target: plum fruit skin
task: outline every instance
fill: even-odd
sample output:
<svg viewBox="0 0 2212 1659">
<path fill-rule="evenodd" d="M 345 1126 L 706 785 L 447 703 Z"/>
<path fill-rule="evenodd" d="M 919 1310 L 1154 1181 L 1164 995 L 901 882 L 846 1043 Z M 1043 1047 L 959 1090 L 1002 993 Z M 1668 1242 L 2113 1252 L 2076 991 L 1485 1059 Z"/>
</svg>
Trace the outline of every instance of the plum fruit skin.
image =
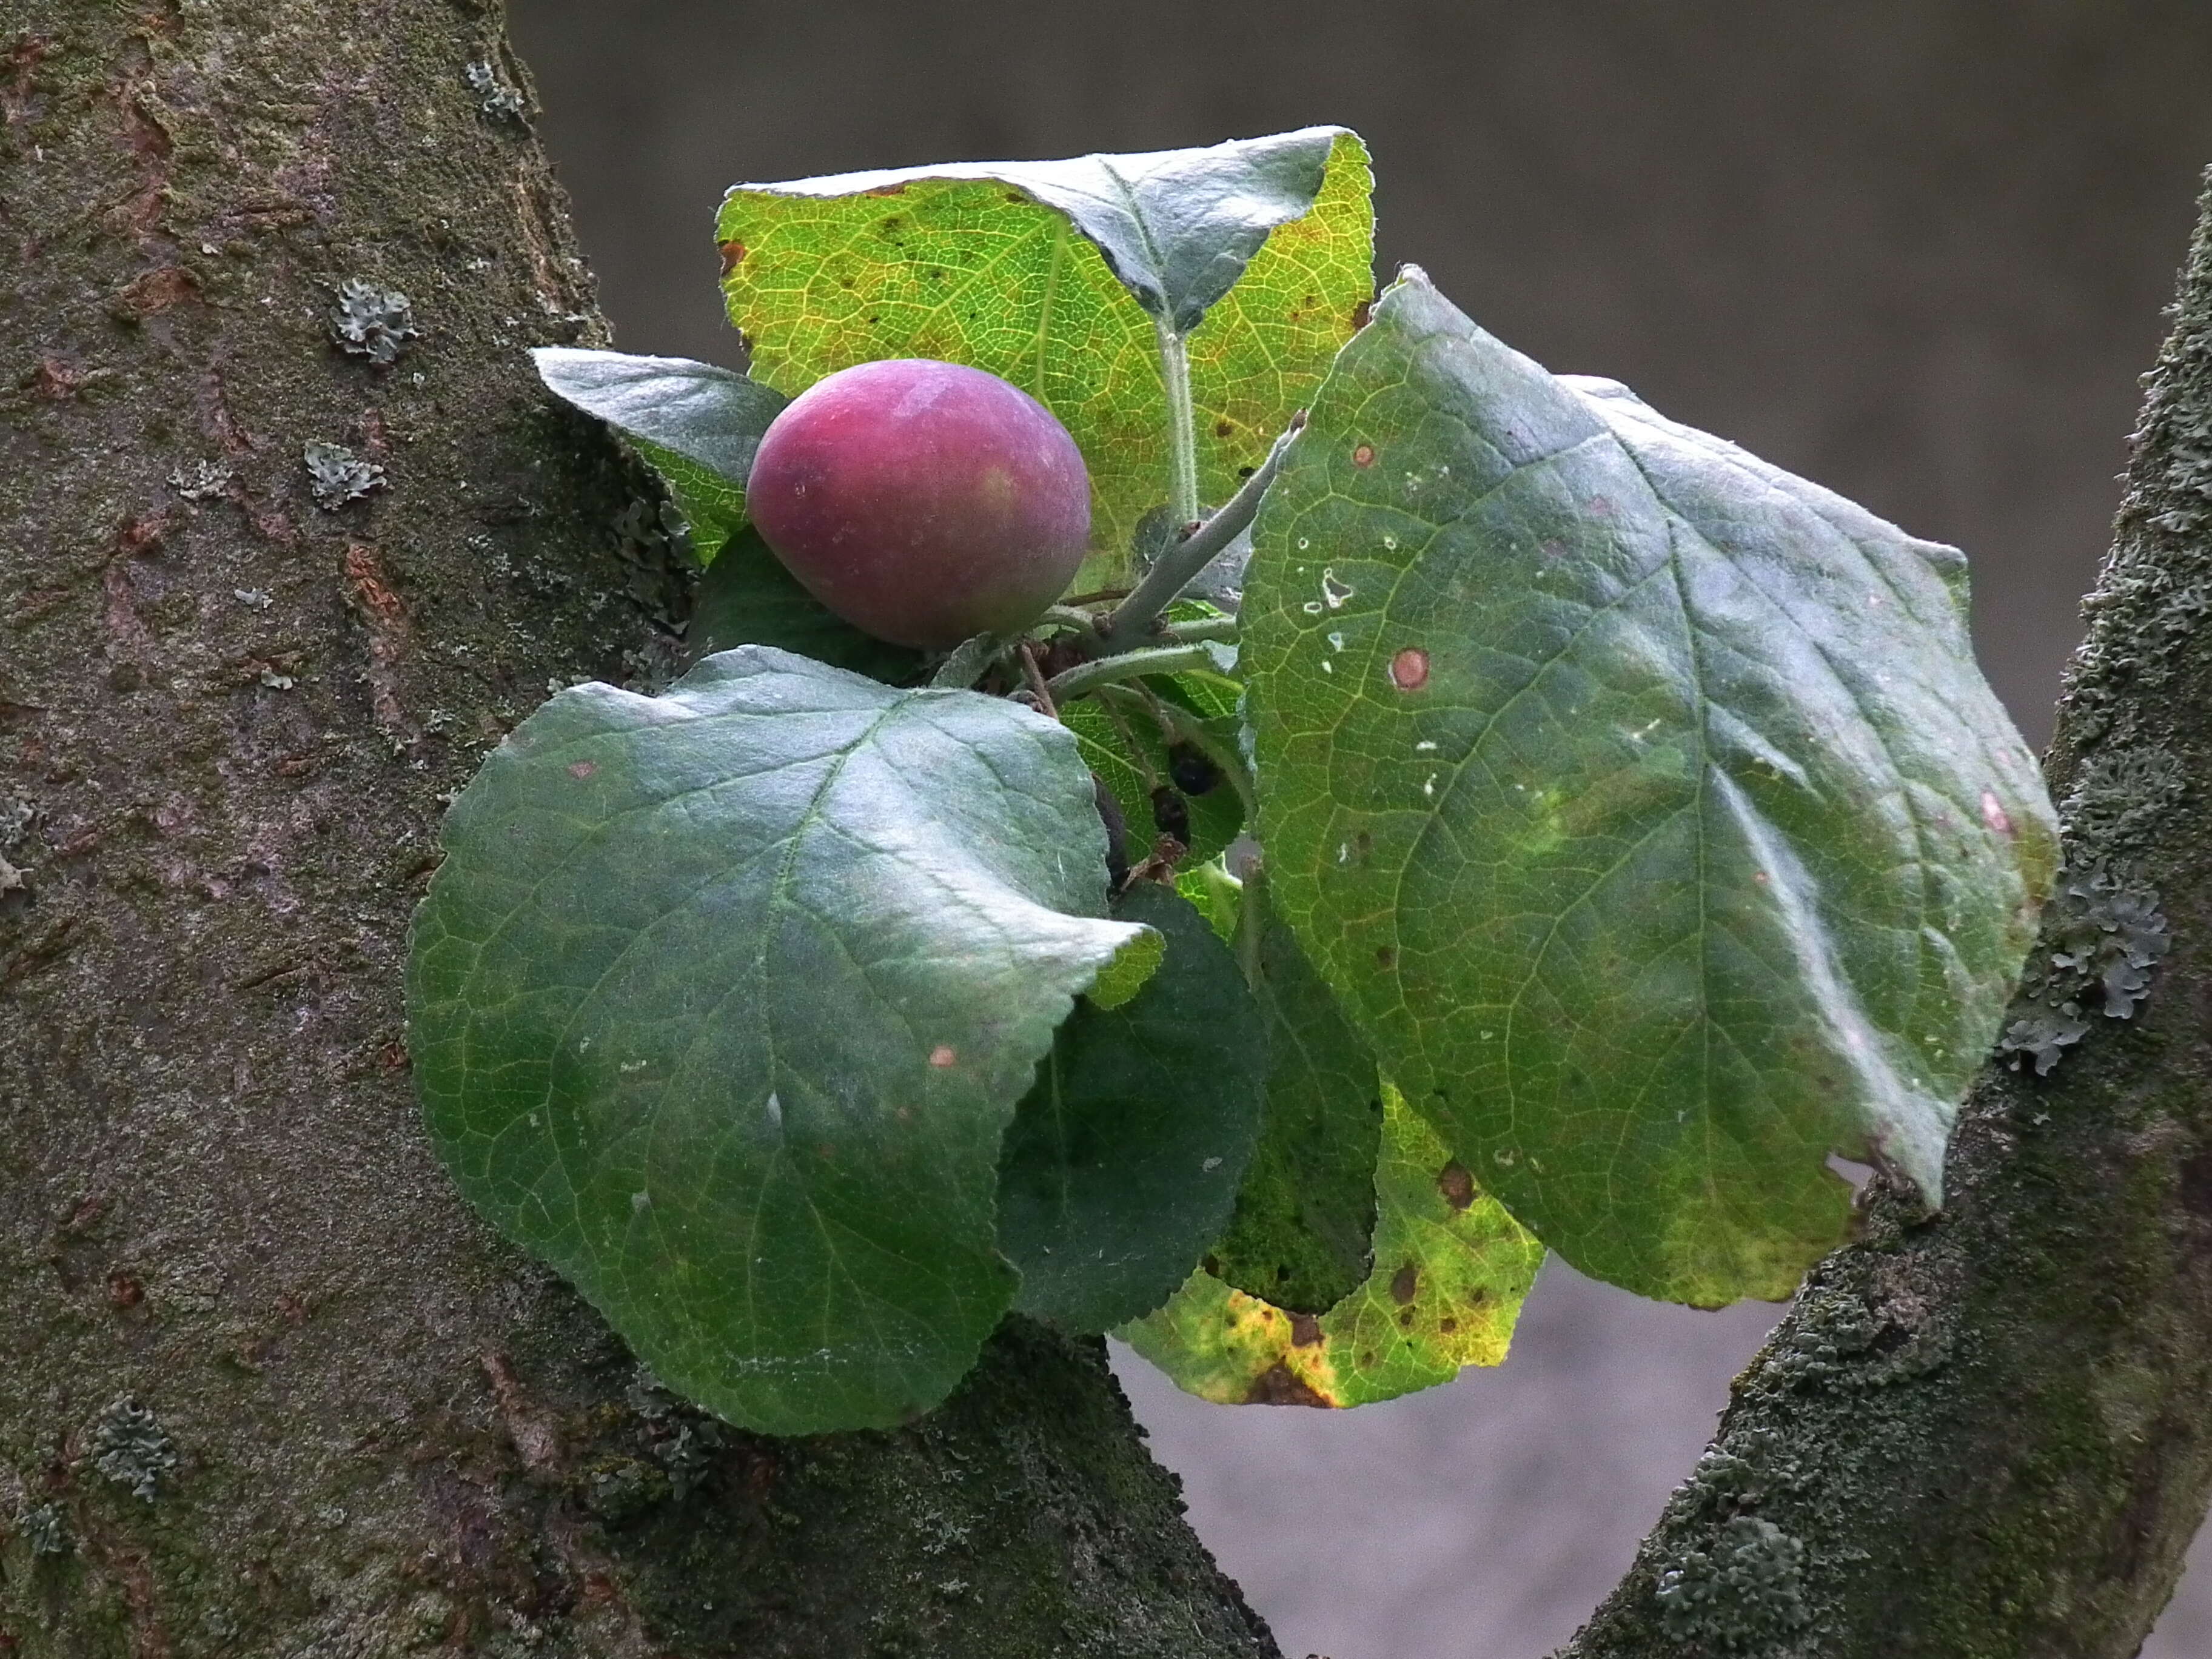
<svg viewBox="0 0 2212 1659">
<path fill-rule="evenodd" d="M 868 362 L 831 374 L 802 392 L 773 422 L 760 443 L 747 485 L 747 510 L 765 541 L 798 581 L 834 613 L 880 639 L 922 649 L 947 649 L 978 634 L 1011 635 L 1028 626 L 1067 587 L 1088 550 L 1090 483 L 1080 451 L 1054 415 L 1016 386 L 980 369 L 927 359 Z"/>
</svg>

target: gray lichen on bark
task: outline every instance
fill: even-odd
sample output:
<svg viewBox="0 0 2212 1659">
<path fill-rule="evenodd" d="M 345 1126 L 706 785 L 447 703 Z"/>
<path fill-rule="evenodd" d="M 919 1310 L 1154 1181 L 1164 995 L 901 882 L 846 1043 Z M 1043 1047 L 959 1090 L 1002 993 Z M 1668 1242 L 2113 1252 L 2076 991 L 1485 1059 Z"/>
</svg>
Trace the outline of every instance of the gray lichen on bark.
<svg viewBox="0 0 2212 1659">
<path fill-rule="evenodd" d="M 2146 985 L 2124 987 L 2124 1019 L 2094 1006 L 2065 1061 L 2047 1078 L 1991 1063 L 1972 1093 L 1949 1160 L 1946 1209 L 1923 1221 L 1874 1183 L 1858 1242 L 1819 1265 L 1765 1349 L 1737 1382 L 1714 1446 L 1672 1499 L 1623 1583 L 1565 1651 L 1574 1659 L 1751 1654 L 1844 1659 L 2118 1659 L 2134 1654 L 2170 1595 L 2212 1488 L 2212 1091 L 2207 1091 L 2207 1006 L 2212 987 L 2212 856 L 2191 781 L 2212 775 L 2212 192 L 2207 193 L 2164 349 L 2151 376 L 2112 553 L 2086 605 L 2090 630 L 2069 673 L 2048 770 L 2063 808 L 2071 868 L 2128 872 L 2077 904 L 2051 908 L 2039 954 L 2077 950 L 2087 907 L 2124 899 L 2133 924 L 2146 927 L 2153 894 L 2172 946 Z M 1756 1624 L 1757 1581 L 1674 1613 L 1663 1590 L 1670 1565 L 1711 1551 L 1749 1518 L 1793 1538 L 1802 1619 Z"/>
<path fill-rule="evenodd" d="M 552 406 L 522 349 L 605 338 L 495 6 L 472 0 L 60 0 L 0 11 L 0 1650 L 32 1659 L 459 1651 L 544 1655 L 1270 1655 L 1273 1644 L 1180 1522 L 1173 1482 L 1149 1462 L 1097 1348 L 1013 1327 L 953 1404 L 905 1432 L 769 1445 L 656 1403 L 598 1318 L 464 1210 L 424 1145 L 407 1078 L 398 971 L 445 799 L 551 685 L 589 677 L 636 683 L 665 666 L 688 597 L 665 538 L 628 535 L 643 481 L 599 431 Z M 301 458 L 312 441 L 341 444 L 382 470 L 387 487 L 323 511 Z M 354 292 L 361 352 L 332 321 Z"/>
</svg>

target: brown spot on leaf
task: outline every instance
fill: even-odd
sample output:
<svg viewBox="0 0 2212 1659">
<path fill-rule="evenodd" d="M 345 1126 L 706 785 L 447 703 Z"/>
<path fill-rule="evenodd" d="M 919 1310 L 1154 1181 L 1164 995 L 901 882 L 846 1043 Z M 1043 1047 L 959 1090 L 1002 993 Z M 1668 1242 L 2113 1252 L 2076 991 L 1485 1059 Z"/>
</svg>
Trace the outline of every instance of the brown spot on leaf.
<svg viewBox="0 0 2212 1659">
<path fill-rule="evenodd" d="M 719 244 L 722 261 L 721 274 L 726 279 L 747 256 L 748 249 L 741 240 L 733 239 Z"/>
<path fill-rule="evenodd" d="M 136 1306 L 143 1299 L 144 1291 L 142 1284 L 132 1276 L 118 1269 L 110 1273 L 107 1281 L 108 1299 L 114 1309 L 122 1310 Z"/>
<path fill-rule="evenodd" d="M 1419 1278 L 1418 1269 L 1413 1262 L 1407 1261 L 1401 1266 L 1393 1275 L 1389 1287 L 1393 1299 L 1401 1306 L 1410 1304 L 1416 1295 Z"/>
<path fill-rule="evenodd" d="M 1376 458 L 1376 451 L 1371 445 L 1362 443 L 1355 447 L 1352 453 L 1352 459 L 1355 466 L 1364 469 L 1372 466 Z"/>
<path fill-rule="evenodd" d="M 1393 684 L 1401 692 L 1413 692 L 1425 686 L 1429 678 L 1430 664 L 1428 653 L 1420 647 L 1407 647 L 1395 653 L 1391 659 L 1389 672 Z"/>
<path fill-rule="evenodd" d="M 1297 1406 L 1330 1409 L 1337 1404 L 1291 1371 L 1280 1361 L 1255 1379 L 1243 1403 Z"/>
<path fill-rule="evenodd" d="M 956 1064 L 957 1057 L 956 1049 L 950 1045 L 941 1044 L 933 1047 L 927 1061 L 931 1066 L 937 1069 L 949 1069 Z"/>
<path fill-rule="evenodd" d="M 866 193 L 877 197 L 894 197 L 904 194 L 907 189 L 906 182 L 899 181 L 872 188 Z"/>
<path fill-rule="evenodd" d="M 1234 423 L 1225 419 L 1216 422 L 1214 431 L 1216 437 L 1225 439 L 1233 435 L 1235 429 Z"/>
<path fill-rule="evenodd" d="M 1455 1317 L 1446 1316 L 1437 1321 L 1437 1328 L 1440 1334 L 1448 1335 L 1455 1332 L 1458 1327 L 1458 1322 Z"/>
<path fill-rule="evenodd" d="M 598 770 L 596 762 L 582 760 L 570 763 L 567 769 L 571 775 L 580 780 L 587 779 Z"/>
<path fill-rule="evenodd" d="M 1355 331 L 1366 326 L 1371 315 L 1373 303 L 1371 300 L 1364 300 L 1356 306 L 1352 313 L 1352 320 Z"/>
<path fill-rule="evenodd" d="M 1384 945 L 1377 948 L 1375 952 L 1375 959 L 1378 968 L 1387 970 L 1395 967 L 1396 957 L 1395 947 Z"/>
<path fill-rule="evenodd" d="M 1437 1176 L 1437 1185 L 1440 1193 L 1453 1210 L 1462 1212 L 1470 1207 L 1475 1196 L 1475 1185 L 1470 1172 L 1455 1159 L 1445 1166 Z"/>
<path fill-rule="evenodd" d="M 1322 1334 L 1318 1318 L 1312 1314 L 1294 1312 L 1291 1315 L 1291 1342 L 1295 1346 L 1316 1346 L 1322 1341 Z"/>
</svg>

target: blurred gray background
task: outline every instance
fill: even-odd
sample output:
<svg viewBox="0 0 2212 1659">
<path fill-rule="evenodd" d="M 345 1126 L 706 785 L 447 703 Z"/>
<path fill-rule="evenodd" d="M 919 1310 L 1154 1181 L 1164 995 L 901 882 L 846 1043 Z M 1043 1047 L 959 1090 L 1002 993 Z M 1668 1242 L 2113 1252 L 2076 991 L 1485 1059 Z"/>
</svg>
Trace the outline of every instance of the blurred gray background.
<svg viewBox="0 0 2212 1659">
<path fill-rule="evenodd" d="M 1558 0 L 1348 6 L 1291 0 L 1081 6 L 1031 0 L 510 0 L 514 33 L 545 102 L 542 118 L 623 349 L 738 362 L 716 296 L 711 214 L 728 184 L 933 161 L 1170 148 L 1333 121 L 1358 129 L 1376 156 L 1382 271 L 1413 259 L 1482 324 L 1555 368 L 1621 378 L 1666 412 L 1729 437 L 1972 555 L 1978 640 L 1990 677 L 2039 744 L 2117 498 L 2114 479 L 2212 147 L 2212 7 L 2201 0 Z M 1125 1353 L 1120 1367 L 1161 1459 L 1184 1475 L 1195 1526 L 1273 1623 L 1286 1653 L 1350 1659 L 1534 1658 L 1564 1639 L 1617 1576 L 1778 1310 L 1757 1305 L 1705 1315 L 1637 1302 L 1550 1266 L 1506 1365 L 1417 1397 L 1346 1413 L 1209 1407 L 1181 1395 Z M 2212 1654 L 2212 1547 L 2200 1545 L 2192 1573 L 2144 1653 L 2162 1659 Z"/>
</svg>

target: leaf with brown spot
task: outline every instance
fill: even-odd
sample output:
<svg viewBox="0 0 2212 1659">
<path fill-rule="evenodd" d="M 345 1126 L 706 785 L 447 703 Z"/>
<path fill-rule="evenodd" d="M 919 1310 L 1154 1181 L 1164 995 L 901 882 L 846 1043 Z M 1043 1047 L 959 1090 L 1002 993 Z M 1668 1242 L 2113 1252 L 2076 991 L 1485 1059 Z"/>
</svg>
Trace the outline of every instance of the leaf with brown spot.
<svg viewBox="0 0 2212 1659">
<path fill-rule="evenodd" d="M 1202 500 L 1225 501 L 1313 389 L 1346 338 L 1353 308 L 1373 292 L 1371 184 L 1365 150 L 1351 133 L 1319 129 L 1200 150 L 1056 161 L 963 163 L 732 187 L 717 222 L 721 246 L 741 240 L 745 251 L 722 282 L 730 318 L 753 344 L 752 372 L 789 395 L 854 362 L 910 356 L 967 363 L 1006 378 L 1052 410 L 1082 449 L 1092 479 L 1094 553 L 1078 585 L 1105 586 L 1128 575 L 1129 541 L 1141 517 L 1169 494 L 1166 406 L 1152 306 L 1187 329 Z M 1125 233 L 1140 219 L 1169 228 L 1147 247 Z M 899 185 L 896 204 L 878 192 Z"/>
<path fill-rule="evenodd" d="M 1379 1266 L 1358 1289 L 1320 1316 L 1287 1312 L 1200 1270 L 1159 1310 L 1117 1334 L 1188 1393 L 1223 1403 L 1292 1403 L 1357 1406 L 1449 1382 L 1467 1364 L 1496 1364 L 1504 1358 L 1520 1309 L 1543 1257 L 1543 1248 L 1487 1195 L 1472 1192 L 1468 1205 L 1455 1206 L 1433 1175 L 1444 1154 L 1435 1131 L 1386 1085 L 1382 1156 L 1375 1175 L 1378 1211 L 1374 1246 Z"/>
<path fill-rule="evenodd" d="M 1263 843 L 1275 905 L 1388 1073 L 1443 1139 L 1428 1176 L 1455 1157 L 1577 1268 L 1642 1294 L 1703 1305 L 1783 1295 L 1850 1228 L 1850 1192 L 1825 1159 L 1884 1155 L 1932 1203 L 1961 1094 L 1998 1033 L 2055 862 L 2054 819 L 2033 757 L 1973 663 L 1960 556 L 1647 406 L 1619 385 L 1556 376 L 1480 329 L 1410 267 L 1335 361 L 1258 513 L 1241 623 Z"/>
</svg>

